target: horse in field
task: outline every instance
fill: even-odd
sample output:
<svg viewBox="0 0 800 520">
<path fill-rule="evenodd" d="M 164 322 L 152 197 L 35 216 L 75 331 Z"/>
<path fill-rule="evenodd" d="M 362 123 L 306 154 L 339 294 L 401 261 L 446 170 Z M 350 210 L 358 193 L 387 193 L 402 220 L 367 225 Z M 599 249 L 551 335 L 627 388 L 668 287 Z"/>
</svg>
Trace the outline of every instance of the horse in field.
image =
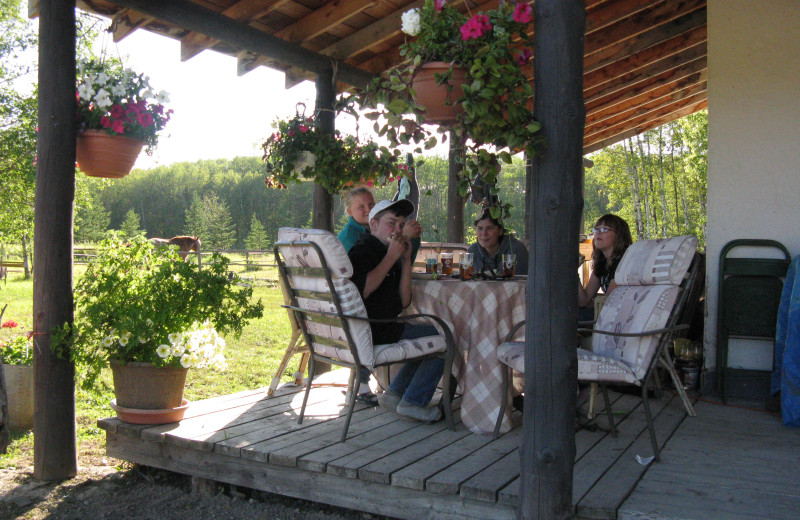
<svg viewBox="0 0 800 520">
<path fill-rule="evenodd" d="M 184 261 L 190 252 L 200 252 L 201 241 L 199 237 L 195 236 L 188 236 L 180 235 L 170 238 L 172 239 L 156 238 L 150 238 L 149 240 L 154 246 L 158 247 L 166 245 L 176 245 L 180 248 L 178 253 Z"/>
</svg>

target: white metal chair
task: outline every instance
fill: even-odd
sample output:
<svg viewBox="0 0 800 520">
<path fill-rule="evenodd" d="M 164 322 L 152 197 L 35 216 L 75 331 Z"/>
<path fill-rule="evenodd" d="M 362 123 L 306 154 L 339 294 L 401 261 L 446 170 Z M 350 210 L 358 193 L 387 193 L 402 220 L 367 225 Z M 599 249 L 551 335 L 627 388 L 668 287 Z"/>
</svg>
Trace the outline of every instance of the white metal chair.
<svg viewBox="0 0 800 520">
<path fill-rule="evenodd" d="M 608 297 L 592 330 L 592 351 L 578 349 L 578 378 L 580 382 L 597 383 L 601 388 L 612 433 L 617 435 L 605 384 L 628 384 L 640 386 L 654 457 L 660 461 L 659 451 L 648 400 L 648 386 L 658 365 L 664 368 L 670 375 L 689 415 L 694 416 L 695 412 L 688 400 L 666 349 L 667 344 L 680 331 L 689 327 L 678 323 L 700 272 L 701 263 L 696 251 L 697 239 L 692 236 L 683 236 L 670 239 L 639 241 L 628 248 L 615 274 L 615 281 L 618 286 Z M 524 342 L 508 342 L 500 345 L 497 350 L 498 359 L 512 369 L 524 372 Z M 496 436 L 505 409 L 501 409 L 495 432 Z M 508 383 L 508 370 L 503 376 Z"/>
<path fill-rule="evenodd" d="M 283 357 L 267 391 L 267 396 L 272 397 L 292 357 L 296 354 L 300 354 L 301 358 L 299 364 L 298 369 L 293 375 L 295 385 L 300 386 L 303 384 L 304 380 L 303 376 L 306 370 L 310 356 L 310 352 L 305 340 L 302 336 L 302 331 L 293 312 L 289 310 L 288 315 L 291 328 L 291 337 L 288 345 Z M 285 305 L 291 305 L 289 293 L 285 280 L 279 276 L 279 283 L 283 296 Z"/>
<path fill-rule="evenodd" d="M 351 368 L 348 391 L 347 415 L 340 440 L 345 441 L 355 404 L 357 376 L 362 366 L 370 369 L 427 357 L 439 357 L 445 359 L 444 374 L 451 374 L 454 351 L 453 335 L 447 324 L 436 316 L 421 314 L 403 316 L 390 320 L 369 320 L 363 301 L 356 287 L 349 279 L 353 273 L 352 265 L 341 243 L 331 232 L 315 229 L 281 228 L 274 249 L 280 277 L 285 281 L 291 304 L 283 306 L 293 312 L 310 350 L 309 381 L 313 380 L 316 362 L 320 361 Z M 420 320 L 434 321 L 442 334 L 410 340 L 402 340 L 393 344 L 373 345 L 370 323 Z M 451 377 L 443 377 L 442 400 L 446 419 L 451 430 L 455 430 L 451 407 Z M 302 424 L 311 384 L 307 384 L 298 422 Z"/>
</svg>

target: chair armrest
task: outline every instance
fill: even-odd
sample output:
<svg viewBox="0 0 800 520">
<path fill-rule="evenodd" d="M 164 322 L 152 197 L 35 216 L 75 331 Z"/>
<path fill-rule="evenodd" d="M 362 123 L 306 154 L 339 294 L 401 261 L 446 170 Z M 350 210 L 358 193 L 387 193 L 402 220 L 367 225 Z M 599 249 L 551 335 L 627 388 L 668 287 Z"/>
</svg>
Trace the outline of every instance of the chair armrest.
<svg viewBox="0 0 800 520">
<path fill-rule="evenodd" d="M 519 329 L 526 324 L 526 320 L 524 320 L 514 325 L 513 325 L 511 329 L 504 340 L 504 342 L 508 342 L 512 341 L 514 336 Z"/>
<path fill-rule="evenodd" d="M 579 328 L 577 332 L 582 332 L 602 334 L 621 337 L 637 337 L 661 334 L 667 332 L 672 332 L 687 329 L 691 326 L 686 324 L 670 327 L 645 331 L 634 333 L 629 333 L 605 331 L 594 329 Z"/>
</svg>

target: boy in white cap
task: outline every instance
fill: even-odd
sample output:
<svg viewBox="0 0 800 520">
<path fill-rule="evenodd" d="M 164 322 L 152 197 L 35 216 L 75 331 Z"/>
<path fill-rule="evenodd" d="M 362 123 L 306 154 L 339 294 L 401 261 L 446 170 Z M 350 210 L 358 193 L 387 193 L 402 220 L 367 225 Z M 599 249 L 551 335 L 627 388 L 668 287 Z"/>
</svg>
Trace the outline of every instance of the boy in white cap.
<svg viewBox="0 0 800 520">
<path fill-rule="evenodd" d="M 417 221 L 405 219 L 415 210 L 413 203 L 405 199 L 394 201 L 382 200 L 369 213 L 370 234 L 363 234 L 350 251 L 349 255 L 354 271 L 352 279 L 362 296 L 369 317 L 373 319 L 395 319 L 411 302 L 412 294 L 411 271 L 412 264 L 410 239 L 421 236 L 421 226 Z M 439 357 L 407 362 L 378 400 L 382 406 L 405 418 L 433 423 L 441 418 L 441 409 L 428 406 L 442 374 L 444 362 Z M 371 323 L 374 344 L 394 343 L 402 339 L 411 339 L 439 334 L 434 327 L 403 322 L 388 323 Z"/>
</svg>

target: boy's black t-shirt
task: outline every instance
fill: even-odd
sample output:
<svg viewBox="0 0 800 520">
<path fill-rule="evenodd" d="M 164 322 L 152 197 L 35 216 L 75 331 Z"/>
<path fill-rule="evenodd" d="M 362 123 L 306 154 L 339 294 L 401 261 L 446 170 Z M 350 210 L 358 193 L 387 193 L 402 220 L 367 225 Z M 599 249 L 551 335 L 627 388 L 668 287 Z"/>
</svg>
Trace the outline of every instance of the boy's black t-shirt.
<svg viewBox="0 0 800 520">
<path fill-rule="evenodd" d="M 368 317 L 372 319 L 389 319 L 397 317 L 403 310 L 402 302 L 399 289 L 401 276 L 401 268 L 399 260 L 392 267 L 384 280 L 380 285 L 368 298 L 363 298 Z M 363 297 L 367 274 L 380 264 L 389 248 L 371 234 L 366 233 L 361 235 L 356 243 L 351 249 L 348 255 L 353 266 L 354 273 L 351 279 Z M 402 322 L 395 323 L 370 323 L 373 339 L 373 344 L 378 345 L 398 342 L 405 326 Z"/>
</svg>

